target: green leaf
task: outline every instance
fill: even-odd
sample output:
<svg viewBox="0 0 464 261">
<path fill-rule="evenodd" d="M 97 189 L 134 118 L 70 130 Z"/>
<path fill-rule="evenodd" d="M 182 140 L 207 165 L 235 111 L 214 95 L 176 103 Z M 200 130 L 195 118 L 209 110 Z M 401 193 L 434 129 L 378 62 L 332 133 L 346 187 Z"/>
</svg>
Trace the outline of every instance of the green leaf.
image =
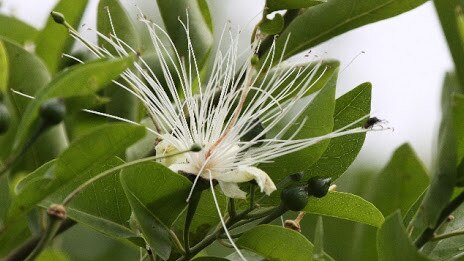
<svg viewBox="0 0 464 261">
<path fill-rule="evenodd" d="M 119 0 L 101 0 L 98 5 L 97 24 L 97 28 L 99 32 L 108 37 L 111 38 L 110 34 L 115 35 L 135 50 L 140 51 L 140 45 L 139 36 L 132 21 Z M 138 111 L 137 98 L 126 90 L 113 83 L 105 89 L 105 96 L 110 98 L 110 102 L 105 105 L 106 109 L 106 113 L 133 121 L 137 121 Z M 103 39 L 99 36 L 99 45 L 105 48 L 113 54 L 118 55 L 115 49 Z"/>
<path fill-rule="evenodd" d="M 123 169 L 121 173 L 121 180 L 127 196 L 128 191 L 146 208 L 162 222 L 166 226 L 170 227 L 175 220 L 186 206 L 186 202 L 192 183 L 186 178 L 173 172 L 159 163 L 153 162 L 143 162 Z"/>
<path fill-rule="evenodd" d="M 74 39 L 70 37 L 67 29 L 62 25 L 56 23 L 50 16 L 44 28 L 39 34 L 36 41 L 36 52 L 38 56 L 42 58 L 51 73 L 53 74 L 59 70 L 62 54 L 70 51 Z M 60 12 L 65 16 L 66 20 L 72 27 L 76 28 L 78 27 L 88 2 L 88 0 L 61 0 L 53 9 L 53 11 Z"/>
<path fill-rule="evenodd" d="M 92 94 L 100 89 L 109 83 L 126 69 L 133 63 L 133 57 L 126 57 L 126 58 L 110 60 L 99 60 L 85 64 L 77 65 L 59 74 L 44 88 L 35 94 L 35 99 L 30 102 L 18 127 L 18 132 L 16 136 L 15 145 L 16 149 L 22 146 L 25 142 L 32 126 L 38 115 L 39 109 L 42 103 L 47 100 L 52 98 L 59 97 L 64 98 L 76 96 L 83 96 Z"/>
<path fill-rule="evenodd" d="M 201 256 L 203 257 L 198 257 L 193 259 L 193 261 L 229 261 L 229 259 L 219 257 L 209 256 Z"/>
<path fill-rule="evenodd" d="M 38 261 L 52 261 L 50 260 L 57 261 L 68 261 L 72 260 L 66 255 L 66 253 L 58 249 L 46 248 L 48 249 L 43 250 L 40 254 L 35 260 Z"/>
<path fill-rule="evenodd" d="M 299 104 L 296 104 L 286 117 L 277 124 L 269 134 L 270 137 L 274 136 L 272 132 L 277 133 L 290 124 L 292 124 L 283 138 L 288 138 L 298 130 L 305 119 L 307 119 L 303 126 L 294 139 L 305 139 L 324 135 L 331 132 L 333 128 L 333 115 L 335 107 L 335 88 L 338 69 L 322 89 L 322 90 L 312 96 L 304 97 Z M 327 146 L 329 141 L 327 140 L 293 153 L 276 158 L 272 164 L 261 164 L 259 167 L 263 169 L 276 182 L 287 176 L 296 172 L 305 170 L 320 158 Z M 309 103 L 309 104 L 299 118 L 296 121 L 294 118 L 302 107 Z"/>
<path fill-rule="evenodd" d="M 461 234 L 456 236 L 450 237 L 439 241 L 435 241 L 436 245 L 433 249 L 433 251 L 428 255 L 436 260 L 460 260 L 458 259 L 454 259 L 462 255 L 462 247 L 464 244 L 464 238 Z M 462 205 L 453 212 L 453 219 L 449 219 L 438 229 L 440 230 L 435 233 L 439 235 L 450 233 L 457 231 L 461 231 L 464 226 L 464 205 Z M 425 246 L 427 248 L 430 243 Z"/>
<path fill-rule="evenodd" d="M 286 9 L 297 9 L 310 7 L 316 5 L 328 2 L 325 0 L 267 0 L 266 3 L 266 7 L 269 13 L 270 12 Z"/>
<path fill-rule="evenodd" d="M 139 228 L 151 250 L 158 256 L 160 256 L 162 260 L 167 260 L 171 253 L 171 245 L 170 241 L 169 228 L 160 221 L 140 200 L 125 184 L 123 180 L 123 187 L 125 192 L 133 211 L 135 218 L 139 225 Z"/>
<path fill-rule="evenodd" d="M 325 197 L 319 198 L 311 198 L 308 204 L 305 208 L 305 211 L 314 214 L 329 216 L 353 221 L 370 225 L 376 227 L 380 227 L 384 220 L 382 213 L 371 203 L 356 195 L 348 193 L 332 191 L 328 193 Z"/>
<path fill-rule="evenodd" d="M 331 139 L 327 148 L 318 161 L 305 171 L 305 175 L 308 177 L 318 176 L 331 177 L 335 180 L 343 174 L 355 159 L 361 149 L 365 139 L 365 133 L 360 133 Z M 363 83 L 337 99 L 334 116 L 334 131 L 343 127 L 370 113 L 371 93 L 371 83 Z M 353 126 L 353 128 L 363 126 L 363 121 Z"/>
<path fill-rule="evenodd" d="M 283 30 L 284 26 L 284 19 L 282 15 L 280 14 L 276 14 L 272 19 L 268 19 L 266 18 L 261 21 L 259 25 L 260 30 L 264 33 L 270 35 L 274 35 L 279 33 Z"/>
<path fill-rule="evenodd" d="M 6 93 L 8 85 L 8 74 L 9 76 L 8 60 L 7 53 L 4 45 L 2 41 L 0 39 L 0 97 L 1 97 Z"/>
<path fill-rule="evenodd" d="M 452 104 L 453 108 L 454 120 L 454 127 L 456 138 L 456 143 L 457 150 L 456 154 L 458 164 L 457 179 L 457 184 L 463 187 L 464 183 L 464 95 L 454 95 Z"/>
<path fill-rule="evenodd" d="M 412 260 L 410 261 L 426 260 L 430 260 L 419 253 L 417 249 L 413 246 L 411 241 L 406 234 L 405 229 L 402 223 L 401 218 L 399 211 L 397 211 L 387 217 L 384 223 L 377 233 L 377 244 L 378 254 L 379 260 L 383 261 Z"/>
<path fill-rule="evenodd" d="M 319 217 L 316 226 L 315 234 L 314 239 L 314 249 L 312 257 L 314 261 L 324 261 L 323 245 L 324 233 L 323 225 L 323 221 L 322 217 Z"/>
<path fill-rule="evenodd" d="M 442 210 L 450 199 L 456 182 L 456 177 L 457 173 L 456 169 L 457 163 L 456 136 L 454 123 L 453 102 L 453 96 L 455 89 L 454 79 L 452 74 L 448 73 L 445 77 L 442 96 L 442 121 L 440 127 L 438 141 L 438 150 L 435 167 L 433 173 L 432 181 L 429 189 L 413 221 L 414 226 L 420 231 L 427 227 L 433 227 L 437 221 Z"/>
<path fill-rule="evenodd" d="M 205 63 L 206 59 L 213 44 L 213 38 L 211 22 L 211 17 L 205 0 L 180 0 L 174 1 L 156 0 L 167 31 L 181 57 L 188 57 L 188 46 L 187 35 L 183 26 L 179 21 L 180 19 L 186 26 L 189 25 L 189 35 L 191 39 L 193 48 L 198 66 L 201 69 Z"/>
<path fill-rule="evenodd" d="M 12 206 L 9 213 L 9 220 L 13 220 L 19 215 L 23 214 L 47 197 L 63 186 L 64 186 L 80 175 L 84 175 L 96 168 L 99 168 L 111 158 L 124 150 L 139 139 L 145 134 L 145 129 L 140 126 L 136 126 L 124 123 L 118 124 L 110 124 L 101 126 L 93 131 L 77 139 L 71 144 L 69 148 L 60 155 L 55 162 L 50 162 L 44 165 L 36 171 L 28 175 L 27 178 L 18 184 L 19 191 L 13 202 Z"/>
<path fill-rule="evenodd" d="M 33 27 L 14 17 L 7 16 L 3 15 L 0 15 L 0 36 L 4 37 L 21 45 L 23 45 L 29 42 L 33 42 L 38 34 L 37 29 Z"/>
<path fill-rule="evenodd" d="M 44 64 L 38 57 L 16 44 L 3 38 L 3 42 L 8 58 L 8 92 L 4 100 L 7 107 L 12 115 L 12 123 L 7 133 L 0 137 L 0 158 L 6 158 L 11 154 L 14 138 L 18 131 L 18 121 L 22 116 L 26 107 L 31 100 L 22 96 L 12 93 L 11 89 L 33 96 L 50 81 L 50 76 Z M 17 164 L 13 172 L 24 171 L 30 172 L 42 164 L 56 157 L 67 145 L 67 140 L 63 125 L 59 125 L 44 133 L 37 141 L 33 147 L 24 156 L 22 161 Z"/>
<path fill-rule="evenodd" d="M 236 242 L 239 247 L 255 252 L 269 260 L 284 260 L 305 261 L 312 256 L 313 246 L 305 237 L 296 231 L 279 226 L 271 225 L 259 225 L 243 233 L 243 234 Z"/>
<path fill-rule="evenodd" d="M 285 30 L 280 35 L 276 42 L 275 57 L 280 57 L 285 48 L 284 60 L 298 53 L 315 46 L 320 43 L 353 29 L 371 23 L 395 16 L 410 10 L 426 2 L 425 0 L 412 0 L 408 1 L 400 0 L 371 0 L 367 1 L 349 0 L 334 0 L 308 8 L 304 13 L 295 18 Z"/>
<path fill-rule="evenodd" d="M 458 27 L 458 23 L 456 21 L 457 15 L 463 15 L 459 13 L 462 12 L 462 6 L 464 6 L 464 1 L 460 0 L 433 0 L 434 4 L 443 30 L 447 41 L 450 52 L 454 62 L 455 68 L 456 73 L 461 86 L 460 90 L 463 92 L 464 90 L 464 43 L 461 39 L 461 33 Z"/>
<path fill-rule="evenodd" d="M 404 144 L 396 149 L 391 159 L 380 173 L 374 180 L 369 194 L 367 198 L 372 203 L 386 216 L 399 209 L 401 214 L 406 214 L 409 209 L 425 190 L 429 184 L 429 178 L 423 165 L 409 144 Z"/>
<path fill-rule="evenodd" d="M 114 172 L 113 174 L 100 179 L 95 182 L 75 197 L 67 207 L 67 213 L 68 217 L 82 224 L 85 224 L 98 231 L 110 236 L 128 238 L 137 236 L 131 229 L 128 222 L 131 214 L 131 209 L 120 182 L 118 172 Z M 114 157 L 84 173 L 76 177 L 51 195 L 47 200 L 46 207 L 52 203 L 60 202 L 70 193 L 80 185 L 91 178 L 105 171 L 124 163 L 121 159 Z"/>
</svg>

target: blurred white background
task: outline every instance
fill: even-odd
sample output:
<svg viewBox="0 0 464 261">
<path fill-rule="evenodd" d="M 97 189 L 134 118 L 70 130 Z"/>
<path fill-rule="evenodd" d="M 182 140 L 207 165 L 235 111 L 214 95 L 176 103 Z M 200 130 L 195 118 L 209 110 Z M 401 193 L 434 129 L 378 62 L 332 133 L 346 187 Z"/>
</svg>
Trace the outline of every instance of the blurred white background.
<svg viewBox="0 0 464 261">
<path fill-rule="evenodd" d="M 331 40 L 314 49 L 313 53 L 327 53 L 326 57 L 335 58 L 341 61 L 341 68 L 348 67 L 340 74 L 338 96 L 363 82 L 370 81 L 373 85 L 372 114 L 387 121 L 395 131 L 369 133 L 362 151 L 355 165 L 368 163 L 379 167 L 386 162 L 396 147 L 405 142 L 410 142 L 426 165 L 431 167 L 436 134 L 440 116 L 439 104 L 441 84 L 445 72 L 453 67 L 451 59 L 432 4 L 428 2 L 420 7 L 402 15 L 357 29 Z M 250 21 L 257 17 L 264 4 L 264 0 L 208 0 L 216 25 L 224 25 L 229 20 L 235 26 L 240 26 L 246 30 L 251 30 Z M 12 14 L 38 27 L 42 27 L 56 0 L 0 0 L 2 13 Z M 132 10 L 136 2 L 146 13 L 155 12 L 154 6 L 155 0 L 148 0 L 144 3 L 140 0 L 123 0 Z M 98 1 L 90 0 L 89 11 L 84 18 L 84 22 L 90 27 L 94 27 L 96 14 L 95 9 Z M 351 62 L 362 51 L 366 52 Z"/>
</svg>

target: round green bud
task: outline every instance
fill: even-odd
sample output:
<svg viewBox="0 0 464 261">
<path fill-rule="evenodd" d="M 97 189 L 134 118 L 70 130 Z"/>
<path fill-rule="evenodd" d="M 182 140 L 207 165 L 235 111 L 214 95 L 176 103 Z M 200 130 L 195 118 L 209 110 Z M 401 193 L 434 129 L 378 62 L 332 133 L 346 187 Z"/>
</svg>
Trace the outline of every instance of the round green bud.
<svg viewBox="0 0 464 261">
<path fill-rule="evenodd" d="M 9 112 L 7 107 L 2 103 L 0 103 L 0 135 L 5 133 L 8 131 L 11 121 L 11 116 Z"/>
<path fill-rule="evenodd" d="M 319 198 L 323 197 L 327 194 L 332 181 L 332 179 L 331 178 L 327 178 L 316 176 L 317 177 L 313 177 L 308 180 L 308 194 L 315 197 Z"/>
<path fill-rule="evenodd" d="M 51 14 L 51 16 L 55 22 L 59 24 L 63 24 L 65 22 L 65 18 L 63 14 L 59 12 L 53 11 L 49 14 Z"/>
<path fill-rule="evenodd" d="M 191 151 L 194 152 L 199 152 L 203 149 L 202 148 L 199 144 L 193 144 L 190 148 Z"/>
<path fill-rule="evenodd" d="M 288 209 L 294 211 L 300 211 L 304 209 L 308 202 L 308 197 L 309 199 L 308 193 L 305 187 L 292 187 L 290 188 L 284 189 L 281 194 L 281 200 L 284 206 Z"/>
<path fill-rule="evenodd" d="M 58 124 L 63 121 L 64 118 L 66 113 L 66 107 L 63 100 L 61 99 L 51 99 L 45 102 L 44 102 L 40 108 L 40 115 L 43 120 L 47 123 L 51 125 L 55 125 Z"/>
</svg>

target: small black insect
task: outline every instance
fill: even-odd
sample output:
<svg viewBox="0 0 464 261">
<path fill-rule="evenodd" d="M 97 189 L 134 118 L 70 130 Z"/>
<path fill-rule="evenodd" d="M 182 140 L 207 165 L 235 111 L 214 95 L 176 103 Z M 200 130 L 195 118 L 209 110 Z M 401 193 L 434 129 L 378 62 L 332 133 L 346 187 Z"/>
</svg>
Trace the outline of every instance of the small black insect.
<svg viewBox="0 0 464 261">
<path fill-rule="evenodd" d="M 370 118 L 364 123 L 363 128 L 366 129 L 370 129 L 375 125 L 380 122 L 382 122 L 382 120 L 381 120 L 376 117 L 372 117 Z"/>
</svg>

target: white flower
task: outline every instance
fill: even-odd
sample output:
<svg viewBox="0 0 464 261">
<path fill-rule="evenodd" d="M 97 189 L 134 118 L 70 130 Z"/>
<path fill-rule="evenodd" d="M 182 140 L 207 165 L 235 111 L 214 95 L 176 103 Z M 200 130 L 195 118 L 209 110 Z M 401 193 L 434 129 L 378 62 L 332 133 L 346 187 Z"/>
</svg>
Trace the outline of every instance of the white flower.
<svg viewBox="0 0 464 261">
<path fill-rule="evenodd" d="M 255 180 L 262 192 L 268 195 L 277 189 L 269 175 L 256 166 L 261 163 L 268 163 L 277 157 L 297 151 L 327 139 L 354 133 L 365 132 L 367 129 L 360 128 L 344 131 L 352 125 L 320 137 L 304 139 L 282 139 L 289 136 L 289 127 L 296 121 L 311 102 L 311 98 L 303 97 L 316 81 L 315 76 L 317 71 L 321 69 L 320 64 L 300 66 L 295 65 L 292 69 L 285 70 L 262 68 L 258 70 L 250 64 L 254 48 L 245 52 L 246 62 L 240 65 L 239 60 L 242 55 L 238 49 L 238 36 L 230 36 L 228 48 L 224 52 L 218 51 L 215 56 L 211 72 L 207 81 L 203 82 L 196 76 L 200 74 L 189 36 L 188 57 L 180 57 L 172 41 L 167 45 L 162 42 L 161 38 L 170 39 L 166 32 L 157 25 L 145 19 L 141 19 L 146 25 L 151 37 L 155 53 L 159 58 L 159 65 L 163 72 L 162 77 L 155 75 L 143 58 L 134 64 L 135 69 L 125 71 L 122 76 L 128 85 L 118 84 L 134 95 L 143 103 L 155 124 L 156 130 L 150 129 L 161 141 L 156 147 L 156 153 L 161 156 L 187 150 L 194 144 L 200 144 L 203 148 L 201 152 L 193 152 L 160 160 L 160 162 L 174 171 L 197 176 L 194 185 L 199 177 L 209 180 L 217 180 L 223 193 L 230 198 L 245 198 L 246 194 L 237 184 Z M 119 56 L 127 56 L 138 52 L 120 40 L 114 31 L 110 37 L 96 33 L 116 50 Z M 71 35 L 80 40 L 98 57 L 114 57 L 109 51 L 85 41 L 76 32 L 71 30 Z M 275 127 L 292 112 L 292 118 L 286 128 L 275 132 Z M 263 128 L 250 140 L 245 140 L 244 136 L 262 124 Z M 274 44 L 265 60 L 271 63 L 276 59 L 273 55 Z M 303 80 L 298 82 L 288 77 L 294 75 Z M 189 32 L 188 25 L 182 24 L 188 36 Z M 196 92 L 192 89 L 196 81 L 199 87 Z M 271 132 L 275 133 L 272 137 L 268 137 Z M 169 51 L 174 49 L 174 55 Z M 292 133 L 293 138 L 297 133 Z"/>
</svg>

